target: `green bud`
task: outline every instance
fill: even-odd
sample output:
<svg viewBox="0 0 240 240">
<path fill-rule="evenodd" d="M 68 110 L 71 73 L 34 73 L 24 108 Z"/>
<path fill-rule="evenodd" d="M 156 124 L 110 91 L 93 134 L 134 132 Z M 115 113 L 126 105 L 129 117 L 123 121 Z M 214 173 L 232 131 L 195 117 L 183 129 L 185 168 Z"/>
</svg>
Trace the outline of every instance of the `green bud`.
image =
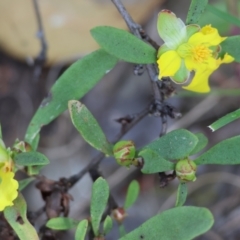
<svg viewBox="0 0 240 240">
<path fill-rule="evenodd" d="M 12 148 L 13 152 L 16 153 L 28 152 L 32 151 L 32 149 L 30 145 L 31 144 L 26 143 L 28 142 L 20 141 L 17 139 L 14 144 Z"/>
<path fill-rule="evenodd" d="M 178 161 L 175 168 L 176 174 L 180 181 L 183 182 L 195 181 L 196 179 L 196 177 L 195 172 L 196 174 L 197 167 L 195 163 L 189 159 L 183 159 Z"/>
<path fill-rule="evenodd" d="M 134 143 L 131 141 L 119 141 L 114 145 L 113 150 L 114 156 L 118 164 L 122 166 L 127 166 L 127 167 L 131 165 L 136 153 L 136 151 Z"/>
</svg>

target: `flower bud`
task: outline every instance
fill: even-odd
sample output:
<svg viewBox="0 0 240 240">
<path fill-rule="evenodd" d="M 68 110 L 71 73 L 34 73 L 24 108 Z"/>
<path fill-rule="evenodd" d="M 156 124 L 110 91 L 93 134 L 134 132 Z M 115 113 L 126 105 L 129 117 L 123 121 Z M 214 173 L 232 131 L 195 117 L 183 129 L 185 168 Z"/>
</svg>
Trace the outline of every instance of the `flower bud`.
<svg viewBox="0 0 240 240">
<path fill-rule="evenodd" d="M 31 144 L 26 143 L 28 142 L 20 141 L 17 139 L 14 144 L 12 148 L 12 150 L 16 153 L 28 152 L 32 151 L 32 149 L 30 145 Z"/>
<path fill-rule="evenodd" d="M 120 141 L 114 145 L 113 150 L 114 156 L 118 164 L 122 166 L 127 166 L 127 167 L 131 165 L 136 153 L 136 151 L 134 143 L 131 141 Z"/>
<path fill-rule="evenodd" d="M 123 222 L 127 215 L 127 213 L 126 213 L 124 208 L 120 207 L 117 207 L 119 208 L 113 210 L 112 213 L 114 219 L 120 224 Z"/>
<path fill-rule="evenodd" d="M 189 159 L 184 159 L 179 161 L 178 161 L 175 168 L 176 174 L 180 181 L 183 182 L 195 181 L 196 179 L 196 175 L 195 175 L 197 167 L 195 163 Z"/>
</svg>

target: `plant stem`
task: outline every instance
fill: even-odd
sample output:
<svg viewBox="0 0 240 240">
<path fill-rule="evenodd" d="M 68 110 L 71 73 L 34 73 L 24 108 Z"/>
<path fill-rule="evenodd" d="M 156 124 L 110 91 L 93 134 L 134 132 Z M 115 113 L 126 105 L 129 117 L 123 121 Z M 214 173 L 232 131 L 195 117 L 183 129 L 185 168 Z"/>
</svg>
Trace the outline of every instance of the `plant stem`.
<svg viewBox="0 0 240 240">
<path fill-rule="evenodd" d="M 38 79 L 41 73 L 43 64 L 45 63 L 47 54 L 47 48 L 48 48 L 45 36 L 43 27 L 42 20 L 39 8 L 38 0 L 33 0 L 34 9 L 35 11 L 38 28 L 37 35 L 38 39 L 40 40 L 41 48 L 39 55 L 36 57 L 35 62 L 34 76 L 36 81 Z"/>
</svg>

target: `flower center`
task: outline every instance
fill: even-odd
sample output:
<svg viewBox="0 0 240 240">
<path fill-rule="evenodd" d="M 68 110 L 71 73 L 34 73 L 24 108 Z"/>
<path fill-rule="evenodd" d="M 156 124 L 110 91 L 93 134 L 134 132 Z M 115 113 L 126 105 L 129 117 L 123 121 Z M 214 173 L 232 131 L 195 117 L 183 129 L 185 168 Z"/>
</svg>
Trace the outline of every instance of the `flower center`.
<svg viewBox="0 0 240 240">
<path fill-rule="evenodd" d="M 191 49 L 192 54 L 192 58 L 196 61 L 200 63 L 203 62 L 210 57 L 211 57 L 212 50 L 211 50 L 207 47 L 203 45 L 199 45 L 194 47 Z"/>
<path fill-rule="evenodd" d="M 212 56 L 212 50 L 210 50 L 207 46 L 203 44 L 194 46 L 190 44 L 186 43 L 178 47 L 177 51 L 180 57 L 185 59 L 186 58 L 192 58 L 192 60 L 197 61 L 195 62 L 201 63 L 208 59 L 208 58 Z"/>
</svg>

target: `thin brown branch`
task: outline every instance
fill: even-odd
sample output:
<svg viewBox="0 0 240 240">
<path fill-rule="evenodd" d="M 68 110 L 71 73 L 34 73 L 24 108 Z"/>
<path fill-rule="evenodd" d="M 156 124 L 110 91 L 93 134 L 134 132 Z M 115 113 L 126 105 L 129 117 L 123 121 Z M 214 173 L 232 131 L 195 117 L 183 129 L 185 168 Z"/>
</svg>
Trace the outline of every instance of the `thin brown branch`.
<svg viewBox="0 0 240 240">
<path fill-rule="evenodd" d="M 33 0 L 34 9 L 36 17 L 38 27 L 37 36 L 40 42 L 41 48 L 39 55 L 36 57 L 35 62 L 34 77 L 36 81 L 39 77 L 42 71 L 42 68 L 46 60 L 47 54 L 47 48 L 48 48 L 47 44 L 43 27 L 41 15 L 40 13 L 38 0 Z"/>
<path fill-rule="evenodd" d="M 140 32 L 141 26 L 134 22 L 132 18 L 128 12 L 127 11 L 123 4 L 122 5 L 121 1 L 117 0 L 111 0 L 118 10 L 121 15 L 125 21 L 128 27 L 133 34 L 141 39 L 142 39 Z"/>
</svg>

